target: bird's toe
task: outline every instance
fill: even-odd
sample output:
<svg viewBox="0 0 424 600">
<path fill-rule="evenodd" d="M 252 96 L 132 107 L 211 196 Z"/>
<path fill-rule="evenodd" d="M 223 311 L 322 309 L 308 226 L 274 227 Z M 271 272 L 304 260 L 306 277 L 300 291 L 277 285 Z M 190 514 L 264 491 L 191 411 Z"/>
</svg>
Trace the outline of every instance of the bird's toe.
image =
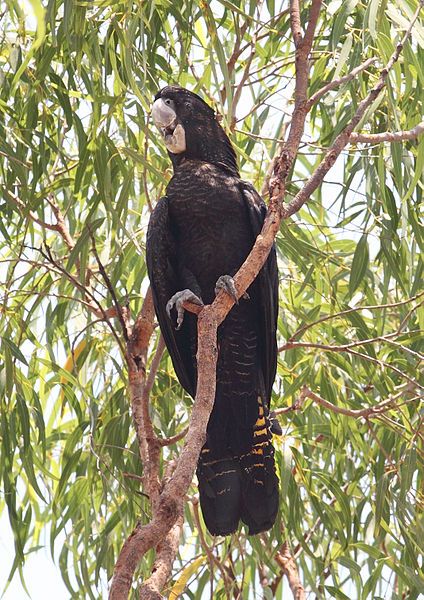
<svg viewBox="0 0 424 600">
<path fill-rule="evenodd" d="M 218 279 L 215 285 L 215 294 L 217 294 L 221 289 L 225 291 L 233 299 L 236 304 L 238 304 L 238 299 L 237 292 L 234 281 L 233 277 L 229 275 L 221 275 Z"/>
<path fill-rule="evenodd" d="M 172 296 L 169 300 L 166 305 L 166 311 L 170 319 L 171 317 L 171 310 L 175 307 L 177 314 L 177 325 L 176 330 L 180 329 L 184 319 L 184 303 L 189 302 L 203 307 L 203 303 L 201 299 L 189 289 L 185 289 L 178 292 Z"/>
</svg>

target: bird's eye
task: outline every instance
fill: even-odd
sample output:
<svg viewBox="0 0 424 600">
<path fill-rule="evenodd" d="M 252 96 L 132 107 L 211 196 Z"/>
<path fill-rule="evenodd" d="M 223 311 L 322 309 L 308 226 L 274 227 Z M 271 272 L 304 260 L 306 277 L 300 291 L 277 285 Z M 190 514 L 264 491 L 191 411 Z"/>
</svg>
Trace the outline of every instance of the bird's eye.
<svg viewBox="0 0 424 600">
<path fill-rule="evenodd" d="M 172 100 L 170 98 L 166 98 L 165 100 L 164 98 L 164 103 L 169 106 L 170 104 L 171 106 Z"/>
</svg>

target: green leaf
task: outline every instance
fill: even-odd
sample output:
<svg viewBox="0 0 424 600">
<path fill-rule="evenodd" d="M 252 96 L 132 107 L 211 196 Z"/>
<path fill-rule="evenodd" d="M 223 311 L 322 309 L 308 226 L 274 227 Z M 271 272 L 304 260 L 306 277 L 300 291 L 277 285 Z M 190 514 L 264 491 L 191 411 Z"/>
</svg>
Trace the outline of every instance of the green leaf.
<svg viewBox="0 0 424 600">
<path fill-rule="evenodd" d="M 13 356 L 18 360 L 27 366 L 28 366 L 28 363 L 25 357 L 19 348 L 11 339 L 4 337 L 0 338 L 4 344 L 9 348 Z"/>
<path fill-rule="evenodd" d="M 371 36 L 375 41 L 377 38 L 377 17 L 378 9 L 380 4 L 380 0 L 371 0 L 369 3 L 367 13 L 368 11 L 368 26 Z"/>
<path fill-rule="evenodd" d="M 361 237 L 357 245 L 352 262 L 352 263 L 349 281 L 349 295 L 352 297 L 354 293 L 361 283 L 362 283 L 368 267 L 369 261 L 369 252 L 367 235 L 365 234 L 361 236 Z"/>
</svg>

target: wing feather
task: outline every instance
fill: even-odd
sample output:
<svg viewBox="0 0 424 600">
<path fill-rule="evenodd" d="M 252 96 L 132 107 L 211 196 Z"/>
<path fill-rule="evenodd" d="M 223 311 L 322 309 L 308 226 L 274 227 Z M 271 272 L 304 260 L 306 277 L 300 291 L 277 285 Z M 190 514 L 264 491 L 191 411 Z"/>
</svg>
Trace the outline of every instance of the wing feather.
<svg viewBox="0 0 424 600">
<path fill-rule="evenodd" d="M 257 278 L 260 292 L 260 312 L 261 316 L 260 323 L 261 357 L 265 386 L 267 394 L 268 406 L 271 397 L 273 384 L 275 379 L 277 363 L 277 346 L 276 337 L 278 313 L 278 271 L 275 246 L 274 244 L 269 255 Z M 241 187 L 243 196 L 248 212 L 252 229 L 255 239 L 261 232 L 267 211 L 265 203 L 252 185 L 246 181 L 241 181 Z"/>
<path fill-rule="evenodd" d="M 151 215 L 147 232 L 146 251 L 146 260 L 148 273 L 151 285 L 156 315 L 178 378 L 181 384 L 190 395 L 195 396 L 196 383 L 190 339 L 191 315 L 187 315 L 181 329 L 177 331 L 174 324 L 168 316 L 166 310 L 166 305 L 171 296 L 180 290 L 177 277 L 177 266 L 175 260 L 174 242 L 169 222 L 168 205 L 168 199 L 165 195 L 158 201 Z"/>
</svg>

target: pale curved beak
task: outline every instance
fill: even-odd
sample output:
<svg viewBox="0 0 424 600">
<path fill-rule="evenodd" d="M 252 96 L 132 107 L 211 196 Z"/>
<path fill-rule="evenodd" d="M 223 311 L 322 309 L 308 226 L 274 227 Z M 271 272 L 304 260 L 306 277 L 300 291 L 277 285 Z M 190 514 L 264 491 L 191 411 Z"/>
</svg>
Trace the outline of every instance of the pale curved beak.
<svg viewBox="0 0 424 600">
<path fill-rule="evenodd" d="M 175 120 L 177 115 L 173 109 L 169 106 L 160 98 L 154 102 L 152 109 L 152 117 L 155 124 L 158 128 L 166 128 L 172 125 Z"/>
</svg>

